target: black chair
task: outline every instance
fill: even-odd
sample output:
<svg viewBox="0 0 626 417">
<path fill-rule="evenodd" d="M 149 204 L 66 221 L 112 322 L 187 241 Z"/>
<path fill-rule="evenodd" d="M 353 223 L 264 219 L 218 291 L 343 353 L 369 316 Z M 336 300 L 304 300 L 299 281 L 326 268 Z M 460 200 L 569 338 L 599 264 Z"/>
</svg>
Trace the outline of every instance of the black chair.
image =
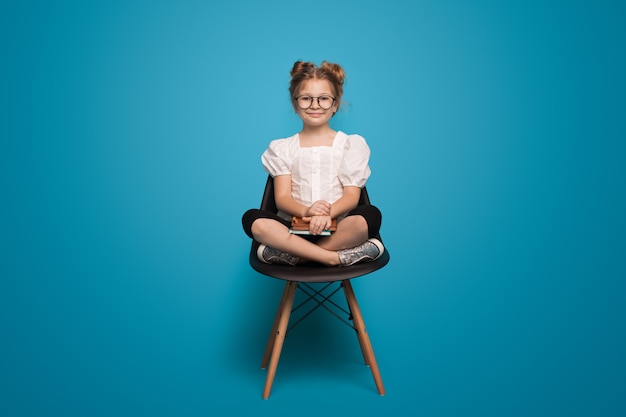
<svg viewBox="0 0 626 417">
<path fill-rule="evenodd" d="M 356 331 L 357 336 L 365 363 L 370 367 L 378 393 L 384 395 L 385 391 L 369 337 L 350 280 L 373 272 L 385 266 L 390 260 L 389 252 L 386 248 L 382 256 L 375 261 L 356 264 L 348 267 L 330 267 L 311 262 L 291 266 L 262 263 L 257 256 L 257 250 L 259 243 L 253 240 L 249 258 L 252 268 L 262 274 L 286 281 L 284 289 L 265 350 L 261 366 L 264 370 L 269 365 L 263 396 L 264 400 L 269 398 L 284 340 L 288 332 L 319 307 L 323 307 Z M 272 177 L 268 177 L 260 208 L 277 212 L 274 196 L 274 185 Z M 302 307 L 310 301 L 316 304 L 288 329 L 290 314 Z M 342 307 L 330 298 L 343 287 L 348 309 Z M 297 288 L 301 290 L 307 298 L 297 306 L 293 307 Z M 359 204 L 370 204 L 367 190 L 363 187 Z M 348 315 L 347 321 L 340 314 Z M 320 290 L 316 289 L 318 285 L 324 285 Z"/>
</svg>

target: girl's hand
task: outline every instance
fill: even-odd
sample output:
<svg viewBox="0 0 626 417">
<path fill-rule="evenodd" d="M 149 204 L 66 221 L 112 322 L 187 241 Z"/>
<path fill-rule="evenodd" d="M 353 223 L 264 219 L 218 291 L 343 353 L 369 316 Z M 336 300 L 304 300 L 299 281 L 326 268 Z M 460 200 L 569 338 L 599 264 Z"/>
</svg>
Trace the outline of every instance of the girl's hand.
<svg viewBox="0 0 626 417">
<path fill-rule="evenodd" d="M 311 216 L 309 217 L 303 217 L 303 220 L 309 222 L 309 232 L 313 235 L 317 235 L 321 234 L 324 230 L 329 228 L 331 225 L 331 216 Z"/>
<path fill-rule="evenodd" d="M 306 213 L 306 217 L 319 216 L 330 216 L 331 204 L 324 200 L 320 200 L 313 203 L 308 209 Z"/>
</svg>

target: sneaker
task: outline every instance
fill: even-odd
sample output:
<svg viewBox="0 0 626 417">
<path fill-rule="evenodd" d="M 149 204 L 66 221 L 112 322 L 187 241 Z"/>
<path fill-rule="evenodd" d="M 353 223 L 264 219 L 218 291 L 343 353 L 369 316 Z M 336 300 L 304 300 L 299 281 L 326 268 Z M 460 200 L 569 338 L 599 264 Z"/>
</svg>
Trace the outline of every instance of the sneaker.
<svg viewBox="0 0 626 417">
<path fill-rule="evenodd" d="M 369 262 L 378 259 L 384 252 L 384 246 L 378 239 L 370 238 L 365 242 L 353 248 L 339 250 L 338 253 L 340 261 L 340 266 L 350 266 L 360 262 Z"/>
<path fill-rule="evenodd" d="M 260 244 L 257 251 L 257 256 L 262 262 L 270 264 L 280 264 L 294 266 L 299 262 L 299 258 L 282 251 L 267 246 L 263 244 Z"/>
</svg>

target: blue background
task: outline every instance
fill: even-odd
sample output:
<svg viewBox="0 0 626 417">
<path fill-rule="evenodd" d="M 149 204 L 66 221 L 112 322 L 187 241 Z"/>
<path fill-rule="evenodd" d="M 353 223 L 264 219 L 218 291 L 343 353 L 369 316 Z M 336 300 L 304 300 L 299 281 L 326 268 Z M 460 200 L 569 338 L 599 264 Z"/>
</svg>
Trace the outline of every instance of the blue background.
<svg viewBox="0 0 626 417">
<path fill-rule="evenodd" d="M 0 8 L 0 182 L 1 186 L 0 255 L 0 411 L 5 416 L 343 415 L 496 416 L 622 416 L 626 414 L 626 221 L 626 50 L 625 7 L 619 1 L 314 1 L 38 2 L 4 0 Z M 258 368 L 283 283 L 254 273 L 248 265 L 249 240 L 240 229 L 240 215 L 259 204 L 265 177 L 259 157 L 271 139 L 293 134 L 301 127 L 289 104 L 287 86 L 290 67 L 296 59 L 339 62 L 347 71 L 346 108 L 333 120 L 333 128 L 364 135 L 372 149 L 370 195 L 384 213 L 382 233 L 393 259 L 385 269 L 354 282 L 388 394 L 378 397 L 352 331 L 323 313 L 313 315 L 287 338 L 270 401 L 260 399 L 266 373 Z"/>
</svg>

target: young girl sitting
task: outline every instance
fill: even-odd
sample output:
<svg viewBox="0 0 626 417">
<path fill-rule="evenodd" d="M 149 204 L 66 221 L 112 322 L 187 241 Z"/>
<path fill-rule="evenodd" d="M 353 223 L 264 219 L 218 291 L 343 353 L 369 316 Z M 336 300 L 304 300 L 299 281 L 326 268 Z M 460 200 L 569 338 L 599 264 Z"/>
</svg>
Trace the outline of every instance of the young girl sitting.
<svg viewBox="0 0 626 417">
<path fill-rule="evenodd" d="M 377 238 L 382 218 L 380 211 L 374 205 L 358 205 L 362 188 L 370 175 L 369 160 L 370 150 L 364 138 L 355 134 L 350 135 L 331 129 L 329 122 L 341 105 L 345 75 L 344 70 L 338 65 L 324 61 L 320 66 L 307 62 L 297 61 L 291 70 L 290 93 L 293 106 L 303 124 L 302 130 L 291 137 L 273 140 L 261 158 L 265 169 L 273 178 L 278 213 L 254 209 L 249 210 L 243 215 L 242 222 L 247 235 L 260 243 L 257 254 L 260 260 L 267 263 L 294 265 L 302 261 L 314 261 L 330 266 L 348 266 L 356 263 L 376 260 L 384 253 L 384 247 Z M 291 220 L 293 216 L 299 217 L 308 223 L 309 235 L 305 236 L 290 233 Z M 336 230 L 330 236 L 322 236 L 322 232 L 330 227 L 332 220 L 336 220 Z"/>
</svg>

